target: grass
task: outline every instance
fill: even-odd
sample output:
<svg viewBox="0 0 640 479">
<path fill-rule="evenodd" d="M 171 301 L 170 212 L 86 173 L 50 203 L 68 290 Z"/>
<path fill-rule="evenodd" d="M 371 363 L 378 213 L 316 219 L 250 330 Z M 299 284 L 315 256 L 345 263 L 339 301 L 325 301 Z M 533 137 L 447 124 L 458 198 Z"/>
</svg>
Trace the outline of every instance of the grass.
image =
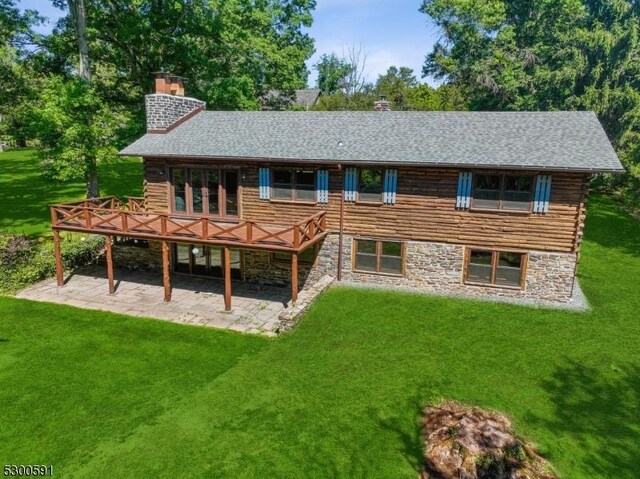
<svg viewBox="0 0 640 479">
<path fill-rule="evenodd" d="M 508 412 L 520 434 L 535 442 L 565 478 L 636 478 L 640 476 L 640 293 L 640 223 L 618 209 L 610 198 L 596 197 L 590 202 L 579 277 L 593 310 L 581 313 L 374 291 L 333 288 L 316 303 L 296 330 L 275 340 L 2 297 L 0 301 L 0 464 L 52 464 L 60 477 L 272 477 L 415 478 L 421 463 L 419 416 L 423 403 L 446 397 Z"/>
<path fill-rule="evenodd" d="M 0 152 L 0 199 L 2 200 L 3 210 L 0 216 L 0 229 L 36 236 L 50 233 L 50 220 L 49 205 L 59 202 L 81 199 L 85 196 L 85 185 L 81 182 L 59 183 L 46 178 L 40 174 L 39 161 L 36 150 L 24 149 L 17 149 Z M 123 158 L 116 161 L 100 165 L 101 195 L 106 196 L 110 195 L 123 196 L 140 196 L 142 192 L 142 168 L 140 159 Z"/>
</svg>

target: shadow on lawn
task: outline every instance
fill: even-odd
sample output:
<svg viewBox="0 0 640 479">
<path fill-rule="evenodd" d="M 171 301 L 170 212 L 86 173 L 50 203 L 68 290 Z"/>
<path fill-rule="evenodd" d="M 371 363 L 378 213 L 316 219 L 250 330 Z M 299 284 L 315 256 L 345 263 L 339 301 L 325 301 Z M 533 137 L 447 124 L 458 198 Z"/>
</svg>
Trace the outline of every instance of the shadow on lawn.
<svg viewBox="0 0 640 479">
<path fill-rule="evenodd" d="M 36 150 L 11 150 L 0 155 L 0 199 L 6 207 L 4 216 L 0 220 L 0 228 L 33 234 L 49 233 L 50 214 L 49 205 L 56 203 L 81 199 L 85 196 L 85 188 L 82 181 L 58 182 L 42 175 L 41 163 Z M 142 196 L 142 162 L 127 159 L 118 159 L 99 165 L 101 196 Z"/>
<path fill-rule="evenodd" d="M 640 222 L 617 206 L 615 200 L 608 196 L 594 195 L 589 204 L 585 230 L 585 239 L 607 248 L 612 248 L 621 250 L 625 253 L 640 257 Z"/>
<path fill-rule="evenodd" d="M 548 393 L 555 406 L 555 413 L 552 419 L 534 418 L 550 430 L 578 439 L 585 453 L 585 460 L 580 461 L 586 476 L 613 477 L 636 477 L 640 470 L 640 429 L 637 425 L 640 408 L 640 366 L 618 367 L 614 365 L 602 370 L 586 367 L 572 360 L 566 360 L 566 364 L 560 368 L 548 379 L 542 382 L 542 386 Z M 599 436 L 606 440 L 593 440 Z"/>
</svg>

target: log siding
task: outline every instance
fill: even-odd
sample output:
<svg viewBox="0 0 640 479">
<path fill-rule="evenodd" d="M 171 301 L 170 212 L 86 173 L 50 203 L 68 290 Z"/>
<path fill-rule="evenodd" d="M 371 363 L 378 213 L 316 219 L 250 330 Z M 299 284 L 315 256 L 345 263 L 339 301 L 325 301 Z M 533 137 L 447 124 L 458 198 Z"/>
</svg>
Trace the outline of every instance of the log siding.
<svg viewBox="0 0 640 479">
<path fill-rule="evenodd" d="M 590 176 L 582 173 L 553 172 L 552 194 L 548 212 L 544 214 L 516 211 L 489 211 L 477 210 L 467 211 L 456 209 L 459 169 L 426 167 L 397 167 L 397 188 L 395 204 L 345 203 L 344 233 L 355 236 L 398 241 L 423 241 L 467 245 L 486 248 L 528 250 L 570 253 L 578 252 L 584 222 L 585 198 Z M 147 210 L 159 213 L 169 213 L 170 191 L 168 173 L 169 166 L 195 166 L 217 168 L 241 168 L 239 199 L 242 220 L 251 220 L 277 224 L 285 219 L 292 221 L 300 220 L 322 210 L 327 210 L 327 224 L 330 231 L 338 231 L 340 216 L 340 199 L 343 183 L 343 172 L 333 165 L 318 164 L 315 168 L 329 170 L 329 198 L 326 204 L 279 202 L 260 199 L 258 167 L 278 167 L 277 162 L 243 162 L 232 160 L 158 160 L 149 158 L 144 161 L 144 193 Z M 298 165 L 303 169 L 309 169 L 309 163 Z M 297 167 L 293 163 L 286 167 Z"/>
</svg>

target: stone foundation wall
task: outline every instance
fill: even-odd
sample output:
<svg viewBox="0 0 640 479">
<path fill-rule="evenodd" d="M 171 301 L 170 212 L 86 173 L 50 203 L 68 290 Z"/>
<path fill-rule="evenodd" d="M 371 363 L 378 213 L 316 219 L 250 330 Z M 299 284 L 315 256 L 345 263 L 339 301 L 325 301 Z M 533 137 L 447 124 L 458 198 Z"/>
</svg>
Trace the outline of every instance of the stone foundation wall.
<svg viewBox="0 0 640 479">
<path fill-rule="evenodd" d="M 482 298 L 505 298 L 536 303 L 565 303 L 571 300 L 576 262 L 576 254 L 529 252 L 525 286 L 524 290 L 468 285 L 463 284 L 464 246 L 439 243 L 417 242 L 406 242 L 406 255 L 405 274 L 401 276 L 382 275 L 356 272 L 352 270 L 352 237 L 344 235 L 342 279 L 348 283 L 360 285 L 374 285 L 429 293 Z M 244 279 L 249 282 L 288 287 L 291 279 L 291 263 L 272 261 L 270 252 L 245 250 L 243 254 Z M 330 234 L 320 243 L 314 265 L 299 263 L 299 290 L 311 286 L 326 276 L 337 277 L 338 245 L 338 234 Z M 114 245 L 114 264 L 132 269 L 162 270 L 160 244 L 151 242 L 148 248 Z"/>
<path fill-rule="evenodd" d="M 162 271 L 162 256 L 161 243 L 157 242 L 149 242 L 149 247 L 140 247 L 129 245 L 113 244 L 113 261 L 116 266 L 133 270 Z"/>
<path fill-rule="evenodd" d="M 405 274 L 401 276 L 383 275 L 357 272 L 352 270 L 352 237 L 344 235 L 342 275 L 344 281 L 355 284 L 384 286 L 421 292 L 482 298 L 508 298 L 525 302 L 556 303 L 565 303 L 571 300 L 576 262 L 576 254 L 552 253 L 529 251 L 525 286 L 524 290 L 467 285 L 463 283 L 464 254 L 465 246 L 439 243 L 417 242 L 406 242 L 406 255 Z M 321 245 L 315 263 L 306 277 L 306 283 L 313 282 L 326 275 L 337 276 L 338 234 L 328 235 Z M 282 277 L 283 281 L 288 281 L 288 277 Z"/>
<path fill-rule="evenodd" d="M 276 261 L 272 261 L 270 252 L 264 251 L 245 250 L 243 254 L 244 260 L 244 277 L 247 282 L 286 287 L 290 286 L 291 276 L 291 265 L 284 262 Z M 298 285 L 300 290 L 309 284 L 313 284 L 318 279 L 315 275 L 313 280 L 309 281 L 309 275 L 313 265 L 299 263 L 298 268 Z"/>
</svg>

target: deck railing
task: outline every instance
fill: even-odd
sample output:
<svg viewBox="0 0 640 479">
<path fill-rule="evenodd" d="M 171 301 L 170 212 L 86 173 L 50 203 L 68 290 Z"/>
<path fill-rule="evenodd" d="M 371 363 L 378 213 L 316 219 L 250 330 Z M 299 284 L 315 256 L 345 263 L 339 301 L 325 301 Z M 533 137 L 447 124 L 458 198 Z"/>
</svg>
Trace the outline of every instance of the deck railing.
<svg viewBox="0 0 640 479">
<path fill-rule="evenodd" d="M 290 225 L 283 225 L 260 223 L 253 221 L 243 221 L 233 222 L 229 220 L 206 217 L 186 217 L 152 213 L 143 211 L 143 200 L 139 198 L 130 198 L 126 204 L 114 196 L 89 199 L 71 203 L 58 204 L 51 207 L 53 228 L 58 230 L 75 231 L 148 239 L 232 246 L 236 245 L 262 249 L 300 252 L 326 236 L 326 212 L 322 211 Z"/>
</svg>

